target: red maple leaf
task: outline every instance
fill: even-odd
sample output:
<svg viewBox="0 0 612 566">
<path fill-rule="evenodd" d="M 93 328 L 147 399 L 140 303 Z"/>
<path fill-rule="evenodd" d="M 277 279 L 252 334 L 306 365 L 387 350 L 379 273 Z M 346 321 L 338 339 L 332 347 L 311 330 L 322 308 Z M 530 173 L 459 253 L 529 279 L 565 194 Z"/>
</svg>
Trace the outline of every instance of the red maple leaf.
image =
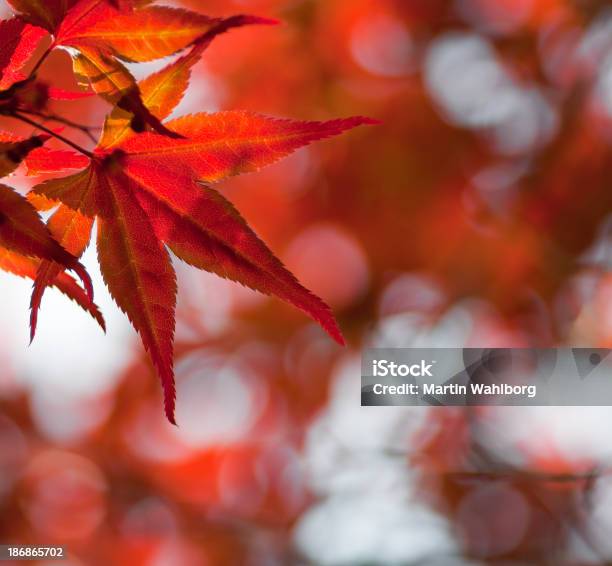
<svg viewBox="0 0 612 566">
<path fill-rule="evenodd" d="M 173 346 L 175 323 L 176 282 L 169 252 L 192 265 L 289 302 L 312 317 L 341 345 L 345 341 L 328 306 L 299 283 L 257 236 L 233 205 L 209 185 L 236 174 L 255 171 L 310 143 L 339 134 L 358 125 L 373 123 L 370 119 L 358 117 L 322 122 L 292 121 L 240 111 L 195 114 L 164 122 L 187 91 L 191 69 L 214 38 L 235 26 L 273 22 L 248 15 L 218 20 L 182 10 L 153 6 L 148 2 L 89 0 L 40 3 L 13 0 L 12 4 L 33 25 L 42 26 L 54 36 L 51 49 L 61 46 L 77 50 L 73 65 L 77 75 L 86 78 L 96 93 L 114 104 L 96 148 L 90 152 L 55 134 L 85 155 L 80 157 L 70 152 L 34 155 L 29 166 L 35 172 L 86 167 L 73 175 L 38 184 L 28 197 L 40 210 L 61 204 L 48 223 L 48 229 L 61 248 L 78 258 L 89 243 L 93 222 L 97 219 L 98 257 L 102 274 L 113 298 L 138 331 L 164 386 L 166 417 L 174 424 L 174 389 Z M 67 264 L 45 257 L 38 267 L 32 301 L 31 331 L 34 336 L 39 306 L 46 286 L 55 283 Z M 120 61 L 147 61 L 171 55 L 187 48 L 188 53 L 138 84 Z M 5 113 L 34 125 L 18 99 L 18 84 Z"/>
</svg>

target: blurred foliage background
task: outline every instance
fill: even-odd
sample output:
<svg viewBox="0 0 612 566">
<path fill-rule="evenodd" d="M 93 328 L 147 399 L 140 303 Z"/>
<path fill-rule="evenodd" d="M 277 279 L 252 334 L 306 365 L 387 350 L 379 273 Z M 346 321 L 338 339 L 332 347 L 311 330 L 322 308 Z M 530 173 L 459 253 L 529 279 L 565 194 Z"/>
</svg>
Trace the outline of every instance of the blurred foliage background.
<svg viewBox="0 0 612 566">
<path fill-rule="evenodd" d="M 187 0 L 182 5 L 214 16 L 249 12 L 282 19 L 281 27 L 242 29 L 217 40 L 197 68 L 190 93 L 177 113 L 242 108 L 292 118 L 323 119 L 364 113 L 384 123 L 309 148 L 260 173 L 233 179 L 220 187 L 298 277 L 332 306 L 350 343 L 347 349 L 337 347 L 303 316 L 281 303 L 180 265 L 177 347 L 178 428 L 170 427 L 163 415 L 160 389 L 136 339 L 96 278 L 97 290 L 110 327 L 107 337 L 61 296 L 45 298 L 37 342 L 27 349 L 28 283 L 2 276 L 3 306 L 0 323 L 0 542 L 68 545 L 71 564 L 181 565 L 390 564 L 603 564 L 612 562 L 612 484 L 610 476 L 612 410 L 605 408 L 360 408 L 359 352 L 365 346 L 612 346 L 612 279 L 609 274 L 612 196 L 612 5 L 602 0 Z M 89 99 L 57 104 L 57 112 L 99 125 L 109 106 Z M 76 88 L 67 53 L 56 53 L 40 74 L 66 88 Z M 150 65 L 133 69 L 142 77 L 158 67 Z M 91 248 L 85 258 L 93 274 L 97 274 Z M 25 191 L 33 181 L 23 176 L 15 179 Z"/>
</svg>

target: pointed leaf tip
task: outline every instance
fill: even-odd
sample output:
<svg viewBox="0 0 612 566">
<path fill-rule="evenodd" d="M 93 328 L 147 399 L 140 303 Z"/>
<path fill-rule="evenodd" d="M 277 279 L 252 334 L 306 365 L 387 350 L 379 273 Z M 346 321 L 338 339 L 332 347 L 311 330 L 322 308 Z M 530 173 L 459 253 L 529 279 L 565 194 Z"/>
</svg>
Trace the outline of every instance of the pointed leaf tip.
<svg viewBox="0 0 612 566">
<path fill-rule="evenodd" d="M 362 125 L 382 125 L 384 122 L 381 120 L 369 117 L 359 117 L 362 121 Z"/>
<path fill-rule="evenodd" d="M 239 18 L 242 22 L 242 25 L 265 25 L 274 26 L 279 25 L 283 23 L 282 21 L 274 18 L 269 18 L 243 14 L 242 15 L 234 16 L 238 21 Z M 229 20 L 234 19 L 232 18 L 228 18 Z"/>
<path fill-rule="evenodd" d="M 101 328 L 106 335 L 106 322 L 99 308 L 93 301 L 93 288 L 89 292 L 83 290 L 71 276 L 66 273 L 59 270 L 49 272 L 49 266 L 52 268 L 57 265 L 49 262 L 43 262 L 46 267 L 46 273 L 52 275 L 52 279 L 41 278 L 41 266 L 39 265 L 37 270 L 33 270 L 29 275 L 35 277 L 33 287 L 30 303 L 30 343 L 31 345 L 36 335 L 38 316 L 44 292 L 47 286 L 51 284 L 80 306 L 91 315 Z"/>
<path fill-rule="evenodd" d="M 330 335 L 334 340 L 338 344 L 342 347 L 346 347 L 347 344 L 341 330 L 336 326 L 333 333 L 329 333 Z"/>
<path fill-rule="evenodd" d="M 173 426 L 178 426 L 176 422 L 175 415 L 175 403 L 174 399 L 169 401 L 165 396 L 164 404 L 164 408 L 166 417 L 170 424 L 175 425 Z"/>
<path fill-rule="evenodd" d="M 91 278 L 88 273 L 86 269 L 80 262 L 76 262 L 74 266 L 71 266 L 71 268 L 78 276 L 81 280 L 88 298 L 91 304 L 93 304 L 94 297 L 94 293 L 93 284 Z"/>
</svg>

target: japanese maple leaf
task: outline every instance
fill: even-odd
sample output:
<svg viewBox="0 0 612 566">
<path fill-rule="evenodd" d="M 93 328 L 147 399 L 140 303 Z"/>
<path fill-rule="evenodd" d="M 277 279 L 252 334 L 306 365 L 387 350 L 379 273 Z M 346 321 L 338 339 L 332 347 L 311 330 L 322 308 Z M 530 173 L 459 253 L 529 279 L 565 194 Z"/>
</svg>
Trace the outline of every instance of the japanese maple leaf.
<svg viewBox="0 0 612 566">
<path fill-rule="evenodd" d="M 147 110 L 158 120 L 167 116 L 180 101 L 188 85 L 191 69 L 215 37 L 231 29 L 251 24 L 268 23 L 272 21 L 250 16 L 235 16 L 221 19 L 205 33 L 196 40 L 187 54 L 161 71 L 144 80 L 141 85 Z M 73 255 L 80 257 L 89 243 L 93 220 L 62 205 L 51 217 L 47 225 L 54 238 Z M 36 149 L 28 156 L 27 165 L 29 174 L 52 173 L 69 169 L 79 169 L 87 166 L 89 161 L 85 156 L 68 151 Z M 52 284 L 58 274 L 62 272 L 62 266 L 54 262 L 46 260 L 40 264 L 35 282 L 31 303 L 30 327 L 32 341 L 35 335 L 39 310 L 46 287 Z M 106 121 L 101 145 L 110 146 L 131 135 L 134 130 L 135 114 L 117 105 Z M 43 202 L 39 199 L 36 203 L 40 210 L 52 209 L 52 203 Z M 70 93 L 52 92 L 52 96 L 71 96 Z"/>
<path fill-rule="evenodd" d="M 37 270 L 44 260 L 59 266 L 57 271 L 48 283 L 56 286 L 90 313 L 104 326 L 104 322 L 98 309 L 92 302 L 93 292 L 89 276 L 78 260 L 59 244 L 52 236 L 32 205 L 22 196 L 6 185 L 0 183 L 0 268 L 23 277 L 35 278 Z M 45 155 L 41 146 L 50 137 L 44 134 L 26 139 L 21 139 L 10 134 L 0 133 L 0 177 L 5 177 L 13 171 L 34 152 Z M 79 274 L 87 290 L 87 295 L 70 276 L 64 273 L 64 269 L 71 269 Z M 55 155 L 50 151 L 49 156 Z"/>
<path fill-rule="evenodd" d="M 129 318 L 150 354 L 164 387 L 166 416 L 173 424 L 175 398 L 173 365 L 173 339 L 175 323 L 176 281 L 168 250 L 187 263 L 287 301 L 310 315 L 339 343 L 343 343 L 342 335 L 328 306 L 300 284 L 256 235 L 232 205 L 221 194 L 204 184 L 219 181 L 230 176 L 259 169 L 314 141 L 339 134 L 358 125 L 372 123 L 370 119 L 359 117 L 321 122 L 281 120 L 241 111 L 191 115 L 168 122 L 164 126 L 182 136 L 178 140 L 152 132 L 136 133 L 130 129 L 129 114 L 118 107 L 107 120 L 104 133 L 88 168 L 69 177 L 48 181 L 34 188 L 30 195 L 34 202 L 58 202 L 86 217 L 98 219 L 98 256 L 103 276 L 113 298 Z M 170 114 L 188 81 L 188 69 L 192 63 L 191 54 L 141 83 L 143 101 L 160 120 Z"/>
<path fill-rule="evenodd" d="M 53 36 L 53 42 L 50 49 L 61 47 L 69 49 L 74 55 L 74 71 L 83 84 L 90 84 L 94 91 L 109 102 L 133 114 L 133 127 L 142 130 L 147 126 L 162 134 L 176 136 L 173 132 L 165 128 L 143 103 L 138 86 L 134 78 L 122 62 L 141 62 L 150 61 L 172 55 L 188 47 L 224 21 L 185 10 L 161 6 L 150 6 L 151 2 L 140 0 L 54 0 L 46 3 L 35 0 L 9 0 L 10 4 L 28 21 L 35 25 L 45 27 Z M 274 23 L 270 20 L 253 18 L 250 23 Z"/>
<path fill-rule="evenodd" d="M 24 75 L 20 72 L 31 56 L 45 34 L 44 30 L 31 25 L 21 18 L 13 18 L 9 20 L 0 20 L 0 91 L 6 90 L 16 82 L 25 79 Z"/>
</svg>

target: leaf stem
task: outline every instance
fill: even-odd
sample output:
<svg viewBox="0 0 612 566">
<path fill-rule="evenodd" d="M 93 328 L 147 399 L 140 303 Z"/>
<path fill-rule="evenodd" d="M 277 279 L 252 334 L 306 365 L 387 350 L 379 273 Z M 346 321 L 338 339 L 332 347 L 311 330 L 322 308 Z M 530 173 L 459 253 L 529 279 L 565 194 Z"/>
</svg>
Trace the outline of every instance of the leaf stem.
<svg viewBox="0 0 612 566">
<path fill-rule="evenodd" d="M 48 120 L 56 122 L 78 130 L 85 134 L 93 143 L 97 143 L 97 141 L 91 130 L 95 128 L 83 125 L 54 114 L 46 114 L 39 112 L 22 109 L 18 109 L 18 112 L 31 115 L 36 116 L 45 120 Z"/>
<path fill-rule="evenodd" d="M 94 154 L 65 137 L 44 126 L 17 112 L 13 112 L 9 116 L 26 123 L 44 132 L 68 145 L 80 153 L 86 156 L 90 159 L 94 159 Z"/>
</svg>

